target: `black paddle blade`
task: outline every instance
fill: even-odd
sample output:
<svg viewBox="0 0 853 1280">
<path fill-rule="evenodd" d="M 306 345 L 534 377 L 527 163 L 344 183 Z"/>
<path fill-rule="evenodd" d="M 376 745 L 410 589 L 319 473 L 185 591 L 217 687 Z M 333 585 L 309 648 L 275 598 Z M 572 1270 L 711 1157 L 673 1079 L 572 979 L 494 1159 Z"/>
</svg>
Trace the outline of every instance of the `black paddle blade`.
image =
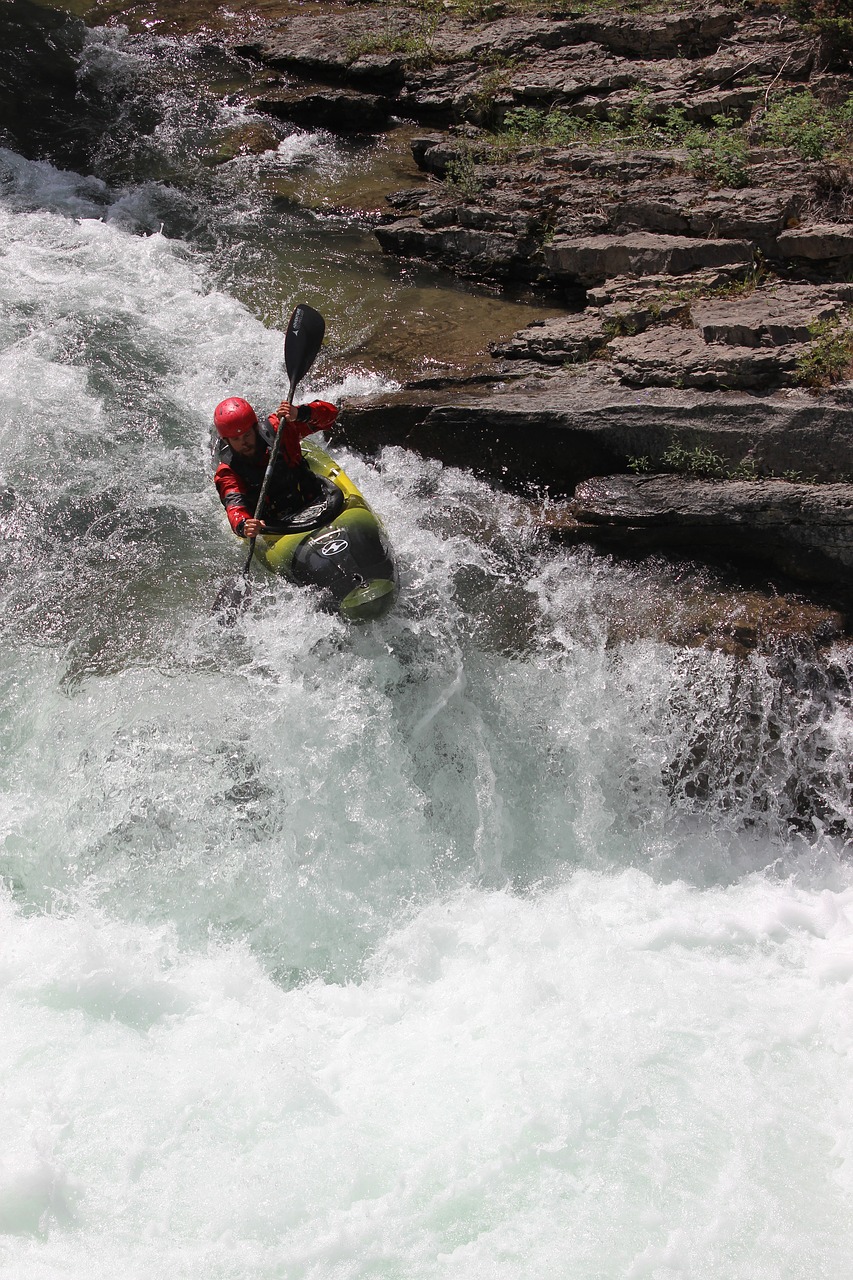
<svg viewBox="0 0 853 1280">
<path fill-rule="evenodd" d="M 306 304 L 299 304 L 293 311 L 285 336 L 284 349 L 285 366 L 292 389 L 305 376 L 319 353 L 325 331 L 325 321 L 321 314 Z"/>
</svg>

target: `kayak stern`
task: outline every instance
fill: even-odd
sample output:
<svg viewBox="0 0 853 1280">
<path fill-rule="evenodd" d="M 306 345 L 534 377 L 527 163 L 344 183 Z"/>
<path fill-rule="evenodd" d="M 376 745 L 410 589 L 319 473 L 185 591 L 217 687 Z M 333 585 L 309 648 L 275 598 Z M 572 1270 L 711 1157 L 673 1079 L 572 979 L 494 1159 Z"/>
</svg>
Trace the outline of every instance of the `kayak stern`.
<svg viewBox="0 0 853 1280">
<path fill-rule="evenodd" d="M 389 579 L 374 579 L 358 586 L 339 601 L 338 608 L 342 616 L 353 622 L 373 621 L 385 615 L 391 608 L 396 598 L 397 592 L 396 583 Z"/>
</svg>

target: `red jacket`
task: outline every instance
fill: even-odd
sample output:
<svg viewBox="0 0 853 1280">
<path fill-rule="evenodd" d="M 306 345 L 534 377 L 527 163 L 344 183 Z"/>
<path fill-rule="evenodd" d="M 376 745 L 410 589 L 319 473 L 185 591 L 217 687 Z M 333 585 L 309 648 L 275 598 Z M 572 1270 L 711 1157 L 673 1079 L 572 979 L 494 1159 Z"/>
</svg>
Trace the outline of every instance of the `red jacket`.
<svg viewBox="0 0 853 1280">
<path fill-rule="evenodd" d="M 215 455 L 217 464 L 214 481 L 232 528 L 241 537 L 243 521 L 253 517 L 269 459 L 274 433 L 282 431 L 276 464 L 268 489 L 263 518 L 274 524 L 276 517 L 283 520 L 311 502 L 316 496 L 313 476 L 303 457 L 300 442 L 308 434 L 331 427 L 338 415 L 338 409 L 327 402 L 317 400 L 299 407 L 297 421 L 280 423 L 277 415 L 273 414 L 257 427 L 263 448 L 250 459 L 234 452 L 226 439 L 218 439 Z"/>
</svg>

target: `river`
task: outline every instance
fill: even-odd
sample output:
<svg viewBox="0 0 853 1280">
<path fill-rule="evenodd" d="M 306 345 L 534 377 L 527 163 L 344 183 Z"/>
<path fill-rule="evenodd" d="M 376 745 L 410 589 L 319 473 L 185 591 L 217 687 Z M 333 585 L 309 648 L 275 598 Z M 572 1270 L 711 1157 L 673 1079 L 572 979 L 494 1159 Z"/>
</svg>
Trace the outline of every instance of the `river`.
<svg viewBox="0 0 853 1280">
<path fill-rule="evenodd" d="M 853 917 L 850 656 L 838 649 L 818 668 L 802 654 L 736 657 L 649 640 L 613 620 L 654 609 L 674 588 L 663 565 L 657 571 L 543 543 L 523 502 L 461 472 L 389 447 L 376 460 L 336 451 L 385 521 L 401 563 L 401 602 L 385 621 L 356 630 L 317 608 L 310 595 L 260 576 L 253 605 L 233 628 L 219 626 L 210 605 L 241 558 L 209 479 L 209 415 L 230 392 L 273 405 L 281 392 L 282 315 L 299 294 L 328 313 L 331 347 L 302 390 L 331 399 L 388 386 L 391 374 L 365 359 L 380 294 L 386 315 L 440 313 L 437 294 L 480 302 L 450 281 L 414 279 L 376 256 L 367 232 L 250 197 L 253 185 L 217 174 L 221 214 L 198 223 L 196 196 L 163 186 L 162 169 L 198 126 L 198 102 L 169 88 L 170 111 L 144 140 L 154 175 L 116 174 L 120 147 L 96 180 L 0 152 L 2 663 L 0 670 L 0 1065 L 0 1270 L 12 1280 L 351 1278 L 793 1280 L 850 1274 L 853 1180 Z M 162 45 L 94 31 L 87 55 L 105 76 L 137 78 Z M 309 181 L 353 160 L 331 137 L 301 133 L 278 153 Z M 234 287 L 235 227 L 242 223 L 252 289 Z M 273 227 L 292 264 L 285 284 L 262 251 Z"/>
</svg>

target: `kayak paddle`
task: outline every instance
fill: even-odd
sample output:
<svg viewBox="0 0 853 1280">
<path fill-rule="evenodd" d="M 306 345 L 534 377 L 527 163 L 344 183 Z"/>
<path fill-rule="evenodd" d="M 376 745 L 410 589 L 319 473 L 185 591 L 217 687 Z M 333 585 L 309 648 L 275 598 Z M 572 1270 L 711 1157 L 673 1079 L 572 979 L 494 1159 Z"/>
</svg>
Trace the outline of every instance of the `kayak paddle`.
<svg viewBox="0 0 853 1280">
<path fill-rule="evenodd" d="M 296 387 L 312 366 L 319 352 L 325 332 L 325 322 L 321 314 L 306 304 L 299 304 L 291 315 L 284 341 L 284 361 L 289 380 L 288 403 L 292 404 Z M 255 550 L 256 538 L 251 537 L 249 551 L 243 570 L 242 578 L 220 591 L 214 606 L 214 610 L 233 609 L 246 600 L 248 593 L 248 577 Z M 254 515 L 254 519 L 261 519 L 268 489 L 279 450 L 281 435 L 280 429 L 275 435 Z"/>
</svg>

